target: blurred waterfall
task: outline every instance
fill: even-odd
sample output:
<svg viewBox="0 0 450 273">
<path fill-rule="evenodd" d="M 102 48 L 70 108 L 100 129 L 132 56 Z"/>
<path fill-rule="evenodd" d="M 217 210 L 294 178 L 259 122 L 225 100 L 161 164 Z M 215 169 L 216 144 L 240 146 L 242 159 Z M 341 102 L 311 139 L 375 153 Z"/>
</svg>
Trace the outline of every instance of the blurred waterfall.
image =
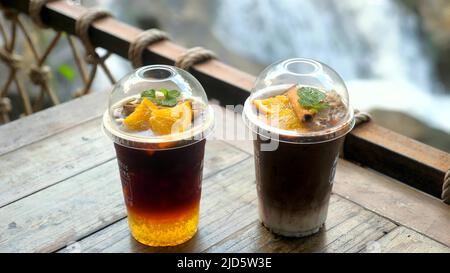
<svg viewBox="0 0 450 273">
<path fill-rule="evenodd" d="M 349 87 L 352 104 L 364 110 L 379 108 L 405 112 L 433 126 L 450 132 L 450 96 L 444 92 L 442 84 L 436 79 L 432 59 L 427 53 L 421 40 L 418 18 L 402 6 L 399 1 L 385 0 L 370 0 L 366 1 L 352 0 L 323 0 L 307 1 L 285 0 L 272 1 L 264 0 L 222 0 L 218 9 L 218 14 L 214 26 L 215 35 L 224 45 L 246 57 L 267 65 L 280 59 L 292 57 L 306 57 L 320 60 L 334 68 L 344 79 Z"/>
</svg>

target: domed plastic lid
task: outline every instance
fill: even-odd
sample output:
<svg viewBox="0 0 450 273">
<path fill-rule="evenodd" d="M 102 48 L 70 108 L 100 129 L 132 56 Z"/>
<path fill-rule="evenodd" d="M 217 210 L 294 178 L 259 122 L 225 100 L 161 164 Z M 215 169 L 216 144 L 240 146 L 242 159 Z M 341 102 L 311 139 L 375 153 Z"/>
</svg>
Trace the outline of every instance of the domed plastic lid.
<svg viewBox="0 0 450 273">
<path fill-rule="evenodd" d="M 347 89 L 342 79 L 333 69 L 322 63 L 309 59 L 297 58 L 282 61 L 271 65 L 262 72 L 257 79 L 250 95 L 245 103 L 243 115 L 244 122 L 256 133 L 270 138 L 278 137 L 280 141 L 295 143 L 313 143 L 332 140 L 341 137 L 350 131 L 354 125 L 353 111 L 350 105 Z"/>
<path fill-rule="evenodd" d="M 204 139 L 212 130 L 214 117 L 212 108 L 208 104 L 207 96 L 202 86 L 190 73 L 172 66 L 162 65 L 153 65 L 140 68 L 128 74 L 115 84 L 109 96 L 108 108 L 103 117 L 103 130 L 115 143 L 133 148 L 148 149 L 163 149 L 174 148 L 191 144 Z"/>
</svg>

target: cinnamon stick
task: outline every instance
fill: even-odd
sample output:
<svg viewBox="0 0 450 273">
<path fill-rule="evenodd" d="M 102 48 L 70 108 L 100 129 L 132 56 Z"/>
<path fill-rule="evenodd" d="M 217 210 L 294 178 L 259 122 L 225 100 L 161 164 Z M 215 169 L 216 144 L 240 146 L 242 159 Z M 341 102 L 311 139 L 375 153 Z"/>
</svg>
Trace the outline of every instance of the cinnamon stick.
<svg viewBox="0 0 450 273">
<path fill-rule="evenodd" d="M 299 100 L 298 91 L 298 87 L 299 86 L 295 85 L 291 87 L 290 87 L 286 93 L 286 97 L 287 96 L 292 107 L 299 120 L 303 122 L 311 122 L 316 111 L 308 110 L 302 107 L 298 101 Z"/>
</svg>

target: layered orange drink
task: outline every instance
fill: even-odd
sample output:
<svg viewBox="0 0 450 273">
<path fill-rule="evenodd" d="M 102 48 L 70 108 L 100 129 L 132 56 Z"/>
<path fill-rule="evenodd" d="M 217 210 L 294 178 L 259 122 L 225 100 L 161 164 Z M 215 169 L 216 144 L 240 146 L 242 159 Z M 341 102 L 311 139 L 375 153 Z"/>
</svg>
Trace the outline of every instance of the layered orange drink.
<svg viewBox="0 0 450 273">
<path fill-rule="evenodd" d="M 138 241 L 149 246 L 173 246 L 187 241 L 196 233 L 199 220 L 199 212 L 204 152 L 206 135 L 212 124 L 212 114 L 207 105 L 206 95 L 198 82 L 186 72 L 169 66 L 149 66 L 142 69 L 131 75 L 132 79 L 128 79 L 117 85 L 119 94 L 128 93 L 136 93 L 130 96 L 124 96 L 110 104 L 110 109 L 104 118 L 105 131 L 113 138 L 116 151 L 125 202 L 128 213 L 128 221 L 132 235 Z M 123 88 L 128 86 L 134 92 L 123 92 Z"/>
</svg>

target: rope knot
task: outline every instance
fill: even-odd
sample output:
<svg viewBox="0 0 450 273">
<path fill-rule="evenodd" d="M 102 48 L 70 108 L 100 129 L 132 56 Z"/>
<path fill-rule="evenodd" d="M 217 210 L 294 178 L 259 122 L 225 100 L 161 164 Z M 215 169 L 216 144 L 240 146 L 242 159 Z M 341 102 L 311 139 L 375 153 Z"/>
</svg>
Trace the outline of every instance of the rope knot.
<svg viewBox="0 0 450 273">
<path fill-rule="evenodd" d="M 450 168 L 449 168 L 446 173 L 444 177 L 444 181 L 443 185 L 441 199 L 442 197 L 443 202 L 450 205 Z"/>
<path fill-rule="evenodd" d="M 93 65 L 94 65 L 98 64 L 102 62 L 102 58 L 95 52 L 91 53 L 87 52 L 85 55 L 85 59 L 86 63 Z"/>
<path fill-rule="evenodd" d="M 355 127 L 361 124 L 368 122 L 372 120 L 372 116 L 368 113 L 366 112 L 362 112 L 356 109 L 354 112 L 355 123 Z"/>
<path fill-rule="evenodd" d="M 134 68 L 137 68 L 143 66 L 142 55 L 145 49 L 149 46 L 155 43 L 165 40 L 169 39 L 168 34 L 158 29 L 150 29 L 140 33 L 136 38 L 130 45 L 128 53 L 128 58 L 131 62 Z"/>
<path fill-rule="evenodd" d="M 11 21 L 16 21 L 18 18 L 19 12 L 13 9 L 5 8 L 3 8 L 3 14 L 5 18 Z"/>
<path fill-rule="evenodd" d="M 29 10 L 29 15 L 34 24 L 42 28 L 48 28 L 50 27 L 43 23 L 41 14 L 42 10 L 42 9 L 47 3 L 52 2 L 57 0 L 30 0 L 29 5 L 28 12 Z"/>
<path fill-rule="evenodd" d="M 15 54 L 11 52 L 10 52 L 4 48 L 0 48 L 0 60 L 1 60 L 5 63 L 12 69 L 17 69 L 21 66 L 23 59 L 20 55 Z"/>
<path fill-rule="evenodd" d="M 80 88 L 76 90 L 73 94 L 73 98 L 78 98 L 84 95 L 85 90 L 82 88 Z"/>
<path fill-rule="evenodd" d="M 0 113 L 7 113 L 11 111 L 12 109 L 11 102 L 9 98 L 7 97 L 2 97 L 4 98 L 0 98 Z"/>
<path fill-rule="evenodd" d="M 46 66 L 37 67 L 39 66 L 32 66 L 30 69 L 29 76 L 31 81 L 36 85 L 42 85 L 47 84 L 51 77 L 51 71 L 50 67 L 45 65 Z"/>
<path fill-rule="evenodd" d="M 215 53 L 213 51 L 205 49 L 201 47 L 194 47 L 189 49 L 180 56 L 175 63 L 175 67 L 176 66 L 182 69 L 186 70 L 193 66 L 194 65 L 208 61 L 212 59 L 216 59 L 217 57 Z"/>
<path fill-rule="evenodd" d="M 80 16 L 76 22 L 75 27 L 75 33 L 80 39 L 84 46 L 86 50 L 87 55 L 92 55 L 92 59 L 94 60 L 96 55 L 95 48 L 90 39 L 88 31 L 93 22 L 97 20 L 106 18 L 112 16 L 109 12 L 101 9 L 93 8 L 95 9 L 90 9 Z"/>
</svg>

